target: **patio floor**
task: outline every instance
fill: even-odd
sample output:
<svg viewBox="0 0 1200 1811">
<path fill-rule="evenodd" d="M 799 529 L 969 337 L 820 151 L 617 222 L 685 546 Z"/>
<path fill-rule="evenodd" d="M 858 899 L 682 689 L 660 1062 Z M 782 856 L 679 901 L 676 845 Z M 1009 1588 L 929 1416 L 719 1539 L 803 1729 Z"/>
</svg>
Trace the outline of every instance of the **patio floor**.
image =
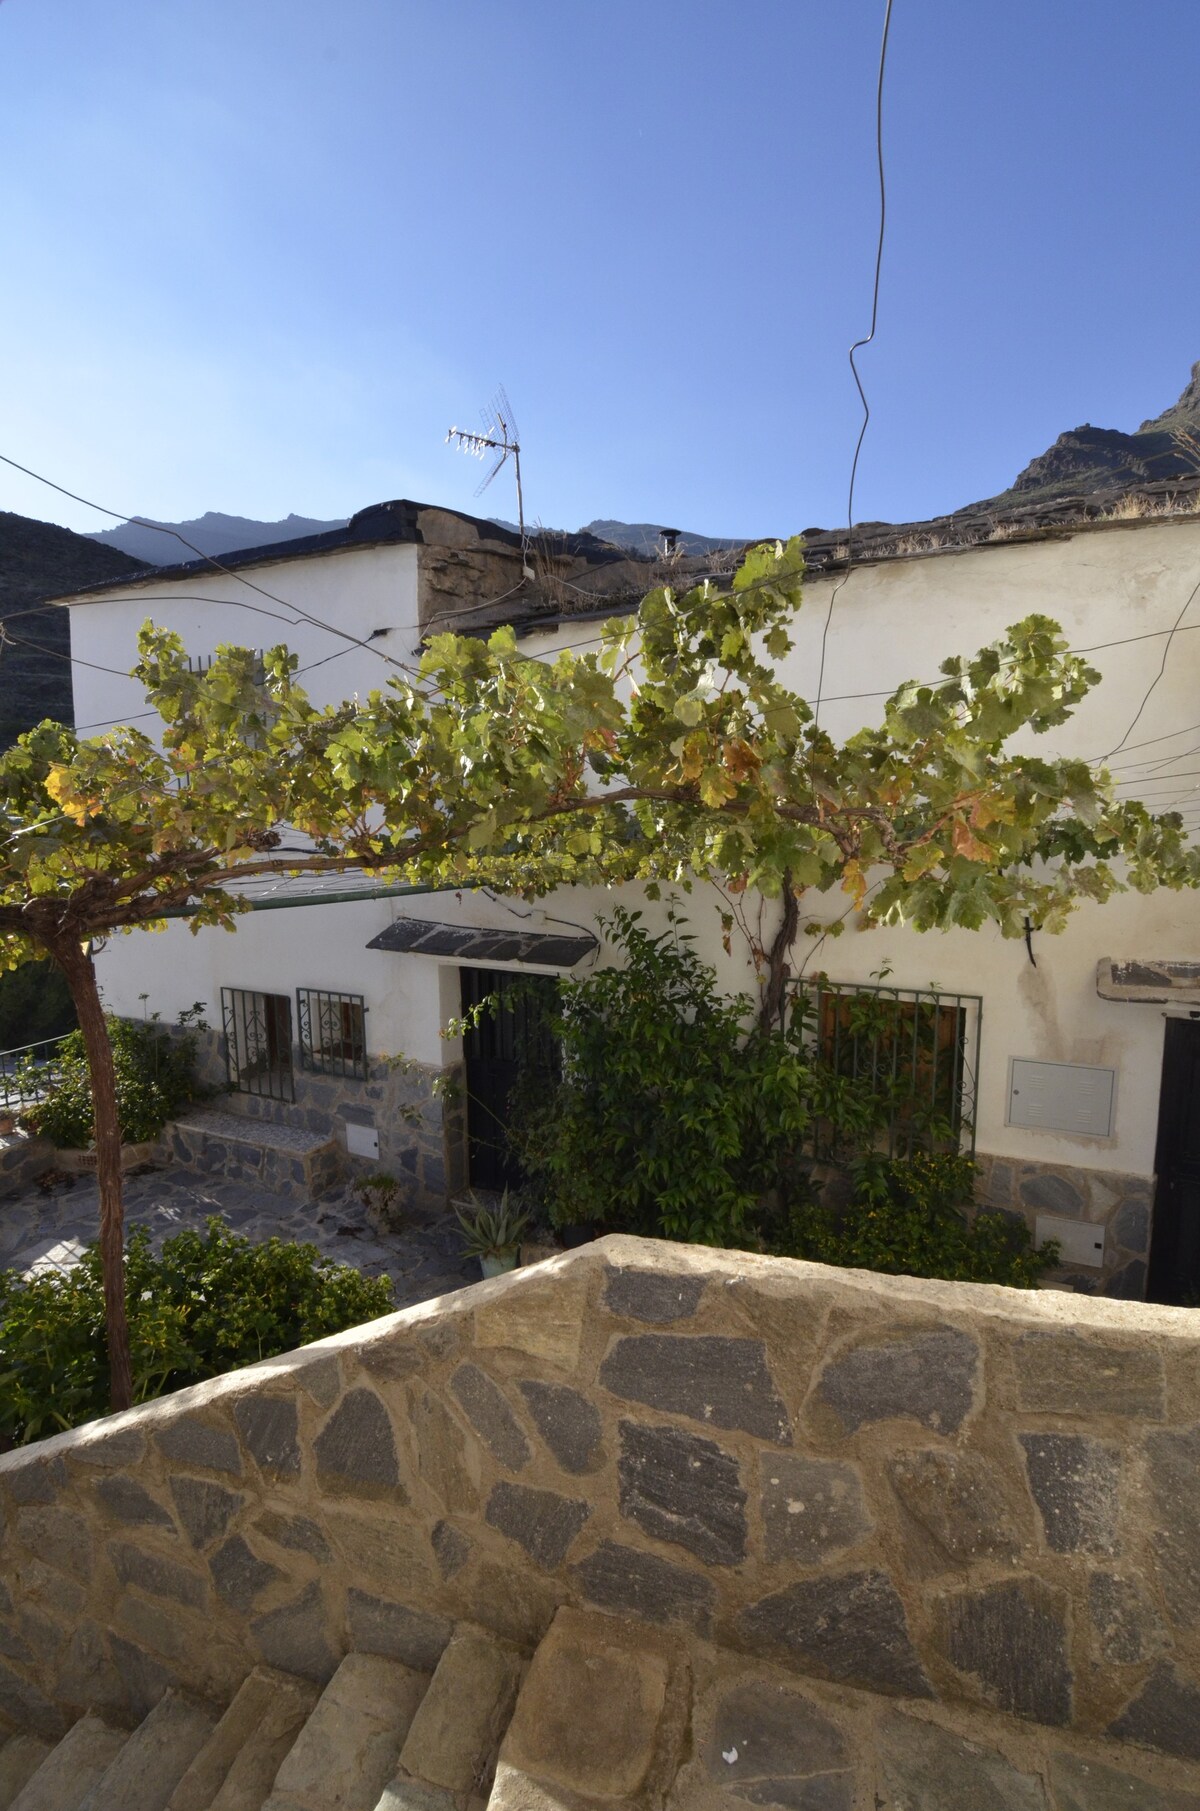
<svg viewBox="0 0 1200 1811">
<path fill-rule="evenodd" d="M 376 1233 L 367 1223 L 363 1204 L 350 1189 L 304 1204 L 243 1182 L 202 1178 L 169 1169 L 127 1176 L 125 1183 L 126 1228 L 148 1227 L 155 1251 L 168 1236 L 186 1227 L 200 1228 L 215 1213 L 234 1231 L 256 1241 L 277 1237 L 316 1245 L 322 1254 L 352 1266 L 369 1276 L 389 1275 L 398 1309 L 479 1281 L 479 1264 L 461 1257 L 462 1234 L 452 1215 L 434 1224 L 417 1224 L 389 1233 Z M 0 1269 L 16 1269 L 24 1273 L 70 1268 L 99 1231 L 98 1189 L 93 1177 L 80 1177 L 70 1186 L 61 1183 L 45 1194 L 37 1189 L 0 1201 Z"/>
</svg>

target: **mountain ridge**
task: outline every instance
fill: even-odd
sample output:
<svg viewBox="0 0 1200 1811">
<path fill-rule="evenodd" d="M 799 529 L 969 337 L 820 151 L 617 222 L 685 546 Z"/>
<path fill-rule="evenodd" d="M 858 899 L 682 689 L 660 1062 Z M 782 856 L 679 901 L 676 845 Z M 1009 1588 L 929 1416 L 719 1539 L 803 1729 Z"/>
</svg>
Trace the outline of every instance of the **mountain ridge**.
<svg viewBox="0 0 1200 1811">
<path fill-rule="evenodd" d="M 325 519 L 308 518 L 292 513 L 280 520 L 267 522 L 210 510 L 198 517 L 175 522 L 163 522 L 147 517 L 90 534 L 88 538 L 102 545 L 118 549 L 150 565 L 169 565 L 195 556 L 192 549 L 211 557 L 253 546 L 275 544 L 344 527 L 349 518 Z"/>
<path fill-rule="evenodd" d="M 45 603 L 45 599 L 146 569 L 145 563 L 117 549 L 96 544 L 94 540 L 59 525 L 0 510 L 0 622 L 4 623 L 6 644 L 0 664 L 0 748 L 9 745 L 17 735 L 47 717 L 69 724 L 73 722 L 68 611 Z"/>
</svg>

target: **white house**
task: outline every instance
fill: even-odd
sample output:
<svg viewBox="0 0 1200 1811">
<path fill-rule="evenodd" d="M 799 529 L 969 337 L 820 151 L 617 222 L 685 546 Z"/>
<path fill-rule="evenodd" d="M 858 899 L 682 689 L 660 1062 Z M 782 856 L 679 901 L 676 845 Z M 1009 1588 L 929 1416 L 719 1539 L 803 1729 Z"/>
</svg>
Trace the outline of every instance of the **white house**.
<svg viewBox="0 0 1200 1811">
<path fill-rule="evenodd" d="M 934 1086 L 952 1089 L 982 1165 L 985 1199 L 1027 1216 L 1063 1243 L 1072 1285 L 1140 1297 L 1171 1299 L 1200 1291 L 1200 1061 L 1200 898 L 1164 892 L 1080 909 L 1063 935 L 1005 942 L 997 932 L 852 931 L 805 954 L 837 986 L 870 988 L 884 969 L 899 1012 L 930 1006 L 950 1073 L 934 1067 Z M 315 884 L 299 879 L 269 887 L 234 935 L 172 924 L 163 935 L 115 938 L 97 959 L 101 984 L 114 1011 L 137 1016 L 146 1000 L 166 1017 L 202 999 L 215 1028 L 210 1058 L 234 1089 L 230 1104 L 245 1115 L 328 1133 L 412 1176 L 423 1194 L 438 1200 L 472 1174 L 487 1181 L 511 1052 L 494 1043 L 470 1050 L 467 1122 L 433 1088 L 465 1060 L 461 1045 L 441 1031 L 491 973 L 519 969 L 552 974 L 606 959 L 597 919 L 614 901 L 580 888 L 533 906 L 480 894 L 419 896 L 371 886 L 358 897 L 314 904 Z M 1053 741 L 1053 753 L 1112 758 L 1123 785 L 1155 807 L 1200 803 L 1200 710 L 1193 628 L 1200 628 L 1200 604 L 1169 634 L 1200 578 L 1200 516 L 1081 523 L 1041 537 L 870 558 L 838 589 L 829 630 L 821 722 L 839 737 L 874 719 L 882 697 L 907 677 L 934 677 L 947 654 L 973 651 L 1034 610 L 1054 616 L 1105 678 Z M 229 557 L 229 575 L 194 562 L 67 598 L 75 665 L 75 710 L 81 730 L 127 720 L 146 708 L 132 681 L 96 668 L 128 668 L 138 628 L 148 616 L 179 632 L 197 660 L 226 640 L 254 646 L 285 639 L 299 654 L 303 681 L 318 702 L 369 689 L 387 675 L 380 655 L 411 662 L 424 633 L 451 622 L 468 631 L 516 615 L 523 556 L 515 535 L 454 512 L 397 502 L 362 512 L 345 531 Z M 597 616 L 629 604 L 647 569 L 595 543 L 561 543 L 555 558 L 563 614 L 517 621 L 532 655 L 594 636 Z M 832 587 L 844 574 L 811 575 L 785 678 L 811 698 Z M 704 953 L 733 992 L 752 984 L 745 952 L 723 953 L 714 900 L 700 887 L 685 906 Z M 831 921 L 846 911 L 843 895 L 805 901 L 806 914 Z"/>
</svg>

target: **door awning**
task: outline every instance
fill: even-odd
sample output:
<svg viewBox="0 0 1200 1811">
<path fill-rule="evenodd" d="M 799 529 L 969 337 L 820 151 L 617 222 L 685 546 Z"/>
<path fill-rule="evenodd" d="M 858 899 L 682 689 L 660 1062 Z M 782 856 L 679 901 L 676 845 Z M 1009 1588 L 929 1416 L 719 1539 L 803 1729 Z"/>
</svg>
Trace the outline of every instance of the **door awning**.
<svg viewBox="0 0 1200 1811">
<path fill-rule="evenodd" d="M 567 970 L 598 949 L 598 940 L 588 933 L 568 935 L 510 929 L 489 929 L 404 917 L 399 918 L 366 944 L 368 949 L 421 955 L 472 964 L 516 963 Z"/>
</svg>

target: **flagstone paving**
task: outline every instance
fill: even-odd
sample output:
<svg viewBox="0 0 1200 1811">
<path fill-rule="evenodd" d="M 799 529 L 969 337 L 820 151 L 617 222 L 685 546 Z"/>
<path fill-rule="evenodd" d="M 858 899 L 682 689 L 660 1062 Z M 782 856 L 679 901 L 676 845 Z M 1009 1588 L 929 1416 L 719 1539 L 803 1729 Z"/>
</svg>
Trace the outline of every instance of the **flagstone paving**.
<svg viewBox="0 0 1200 1811">
<path fill-rule="evenodd" d="M 369 1277 L 390 1276 L 396 1307 L 408 1306 L 479 1280 L 478 1264 L 461 1256 L 462 1233 L 453 1217 L 382 1233 L 368 1226 L 363 1205 L 350 1188 L 305 1204 L 253 1185 L 219 1178 L 201 1178 L 168 1169 L 127 1176 L 125 1183 L 126 1228 L 147 1227 L 156 1252 L 165 1238 L 187 1227 L 199 1229 L 215 1214 L 234 1231 L 256 1242 L 273 1236 L 316 1245 L 323 1255 L 351 1265 Z M 98 1233 L 98 1192 L 94 1178 L 80 1177 L 71 1185 L 61 1182 L 45 1193 L 36 1189 L 0 1202 L 0 1267 L 32 1274 L 51 1269 L 69 1269 Z"/>
</svg>

